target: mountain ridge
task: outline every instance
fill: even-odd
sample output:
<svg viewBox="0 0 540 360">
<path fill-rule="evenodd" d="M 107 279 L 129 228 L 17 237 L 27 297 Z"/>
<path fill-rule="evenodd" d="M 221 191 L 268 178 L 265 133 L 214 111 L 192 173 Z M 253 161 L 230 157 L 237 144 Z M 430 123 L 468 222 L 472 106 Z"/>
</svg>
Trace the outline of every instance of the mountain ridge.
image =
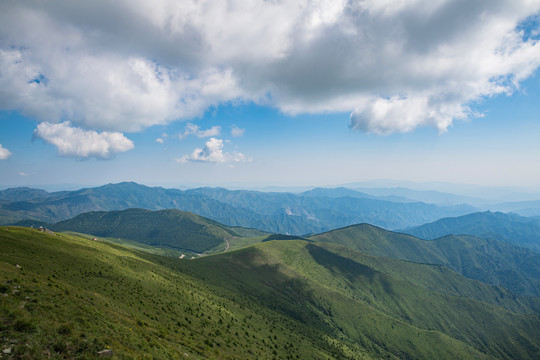
<svg viewBox="0 0 540 360">
<path fill-rule="evenodd" d="M 202 188 L 186 190 L 168 189 L 157 187 L 149 187 L 130 182 L 115 184 L 108 184 L 100 187 L 53 193 L 46 198 L 9 202 L 0 202 L 0 220 L 5 224 L 27 219 L 52 223 L 68 219 L 85 212 L 96 211 L 122 210 L 128 208 L 145 208 L 150 210 L 175 209 L 192 212 L 230 226 L 240 226 L 275 233 L 298 235 L 320 232 L 356 223 L 367 222 L 391 229 L 417 225 L 446 216 L 461 215 L 476 210 L 469 206 L 440 207 L 435 205 L 416 202 L 393 202 L 374 198 L 314 196 L 288 193 L 269 193 L 241 190 L 229 190 L 217 188 Z"/>
<path fill-rule="evenodd" d="M 230 227 L 192 213 L 174 209 L 160 210 L 153 211 L 144 209 L 131 208 L 126 210 L 104 211 L 84 213 L 71 219 L 50 225 L 51 229 L 55 231 L 72 231 L 89 234 L 100 237 L 125 239 L 152 246 L 164 246 L 179 250 L 186 250 L 194 253 L 215 252 L 224 247 L 225 242 L 229 244 L 227 239 L 266 236 L 267 234 L 257 230 L 251 229 Z"/>
<path fill-rule="evenodd" d="M 452 218 L 443 218 L 431 223 L 408 229 L 401 230 L 402 232 L 413 235 L 417 237 L 429 240 L 452 234 L 458 235 L 462 234 L 475 236 L 483 238 L 505 242 L 514 245 L 526 247 L 540 252 L 540 221 L 536 219 L 523 217 L 516 214 L 506 214 L 499 212 L 486 211 L 486 212 L 468 214 L 463 216 Z"/>
</svg>

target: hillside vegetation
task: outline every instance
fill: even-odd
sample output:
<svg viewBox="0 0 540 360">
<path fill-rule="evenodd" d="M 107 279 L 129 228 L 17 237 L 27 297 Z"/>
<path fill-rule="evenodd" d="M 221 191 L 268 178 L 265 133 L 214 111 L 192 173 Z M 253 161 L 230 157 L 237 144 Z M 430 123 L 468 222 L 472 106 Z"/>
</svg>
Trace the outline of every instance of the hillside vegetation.
<svg viewBox="0 0 540 360">
<path fill-rule="evenodd" d="M 528 249 L 500 242 L 463 235 L 459 236 L 452 235 L 429 241 L 419 239 L 410 235 L 392 232 L 367 224 L 360 224 L 309 237 L 313 241 L 337 244 L 375 256 L 392 258 L 420 263 L 442 265 L 462 274 L 467 277 L 507 288 L 515 293 L 530 296 L 540 297 L 540 254 Z"/>
<path fill-rule="evenodd" d="M 227 239 L 245 238 L 262 236 L 266 233 L 251 229 L 229 227 L 191 213 L 178 210 L 167 210 L 153 211 L 141 209 L 130 209 L 121 211 L 101 212 L 91 212 L 82 214 L 72 219 L 60 222 L 50 226 L 55 231 L 73 231 L 92 235 L 100 237 L 125 239 L 148 245 L 184 250 L 197 253 L 222 251 L 226 249 Z"/>
<path fill-rule="evenodd" d="M 24 228 L 0 228 L 0 286 L 2 306 L 0 310 L 0 328 L 2 347 L 11 349 L 11 358 L 62 358 L 95 359 L 99 351 L 112 350 L 117 359 L 247 359 L 299 358 L 327 359 L 333 357 L 335 343 L 313 328 L 304 330 L 304 324 L 239 293 L 225 293 L 219 287 L 188 275 L 178 266 L 181 260 L 151 255 L 110 244 L 64 234 L 55 236 Z M 350 358 L 367 358 L 359 355 Z"/>
<path fill-rule="evenodd" d="M 540 357 L 540 321 L 534 300 L 513 296 L 505 290 L 468 279 L 441 267 L 369 256 L 338 245 L 301 240 L 269 241 L 237 250 L 189 261 L 153 255 L 106 243 L 66 234 L 49 235 L 30 228 L 0 228 L 0 270 L 2 291 L 1 328 L 3 345 L 16 358 L 95 358 L 98 351 L 113 350 L 115 358 L 274 359 L 379 359 L 383 358 L 456 359 L 534 359 Z"/>
<path fill-rule="evenodd" d="M 234 252 L 200 259 L 189 265 L 197 270 L 193 274 L 209 281 L 223 284 L 233 291 L 241 291 L 308 324 L 317 324 L 317 328 L 341 338 L 352 349 L 359 345 L 372 350 L 380 357 L 387 351 L 398 357 L 425 358 L 482 358 L 482 352 L 496 358 L 529 356 L 517 349 L 509 339 L 523 336 L 521 325 L 530 336 L 529 350 L 536 352 L 535 335 L 528 332 L 539 317 L 533 314 L 517 315 L 475 300 L 440 294 L 383 273 L 363 263 L 341 255 L 323 246 L 303 241 L 281 241 L 266 243 Z M 219 275 L 212 272 L 218 265 L 220 269 Z"/>
</svg>

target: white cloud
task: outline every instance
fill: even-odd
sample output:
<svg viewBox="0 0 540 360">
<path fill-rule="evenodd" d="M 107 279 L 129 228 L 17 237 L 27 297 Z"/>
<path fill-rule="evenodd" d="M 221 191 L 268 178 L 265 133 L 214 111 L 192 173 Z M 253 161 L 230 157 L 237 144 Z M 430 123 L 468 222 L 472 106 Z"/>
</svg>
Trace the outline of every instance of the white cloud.
<svg viewBox="0 0 540 360">
<path fill-rule="evenodd" d="M 370 99 L 353 111 L 350 117 L 350 125 L 352 129 L 367 132 L 371 132 L 380 135 L 386 135 L 393 132 L 407 132 L 413 130 L 415 127 L 429 125 L 438 128 L 440 132 L 446 131 L 454 119 L 466 119 L 467 117 L 474 116 L 468 108 L 458 101 L 449 100 L 437 102 L 432 102 L 428 96 L 417 95 L 409 97 L 393 97 L 388 99 L 380 98 L 376 98 Z"/>
<path fill-rule="evenodd" d="M 163 144 L 164 143 L 164 139 L 162 138 L 156 138 L 155 141 L 156 142 L 160 144 Z"/>
<path fill-rule="evenodd" d="M 239 152 L 223 152 L 224 141 L 213 137 L 208 140 L 203 148 L 197 148 L 189 155 L 185 155 L 180 158 L 174 160 L 179 163 L 196 162 L 225 163 L 232 163 L 230 162 L 242 163 L 251 161 L 251 158 Z"/>
<path fill-rule="evenodd" d="M 1 143 L 0 145 L 0 160 L 4 160 L 10 157 L 12 154 L 9 150 L 3 147 Z"/>
<path fill-rule="evenodd" d="M 239 128 L 238 126 L 234 125 L 232 125 L 231 130 L 231 136 L 236 137 L 241 137 L 245 133 L 245 129 L 243 128 Z"/>
<path fill-rule="evenodd" d="M 527 29 L 528 37 L 518 25 L 540 11 L 540 2 L 535 0 L 449 0 L 429 1 L 367 0 L 352 2 L 343 0 L 301 1 L 179 1 L 169 0 L 116 2 L 68 1 L 43 2 L 35 0 L 24 1 L 2 1 L 0 16 L 0 109 L 18 110 L 41 121 L 55 122 L 68 121 L 83 128 L 110 131 L 139 131 L 151 126 L 202 116 L 208 108 L 222 103 L 250 101 L 276 107 L 287 113 L 350 112 L 350 128 L 382 134 L 410 131 L 419 126 L 433 126 L 443 132 L 455 120 L 471 116 L 470 104 L 483 98 L 512 93 L 540 66 L 540 44 L 534 37 L 538 29 Z"/>
<path fill-rule="evenodd" d="M 83 158 L 96 157 L 94 158 L 107 159 L 113 157 L 116 153 L 128 151 L 134 148 L 133 142 L 127 138 L 122 133 L 116 132 L 104 132 L 100 133 L 91 130 L 89 131 L 74 127 L 68 122 L 53 124 L 47 122 L 39 123 L 33 135 L 57 147 L 59 155 L 67 157 Z"/>
<path fill-rule="evenodd" d="M 185 128 L 184 133 L 179 134 L 179 139 L 184 139 L 190 135 L 194 135 L 198 137 L 199 138 L 203 138 L 217 136 L 219 135 L 221 131 L 221 127 L 219 126 L 213 126 L 210 128 L 205 130 L 201 130 L 200 127 L 194 124 L 190 123 L 188 123 Z"/>
<path fill-rule="evenodd" d="M 29 175 L 28 174 L 24 172 L 19 172 L 18 175 L 21 176 L 25 177 Z"/>
</svg>

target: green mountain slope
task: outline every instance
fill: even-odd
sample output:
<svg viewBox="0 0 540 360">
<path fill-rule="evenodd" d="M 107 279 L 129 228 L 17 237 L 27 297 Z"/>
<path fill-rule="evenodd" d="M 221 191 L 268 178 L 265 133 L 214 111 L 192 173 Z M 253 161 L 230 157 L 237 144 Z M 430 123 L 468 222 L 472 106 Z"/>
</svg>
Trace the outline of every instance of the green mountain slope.
<svg viewBox="0 0 540 360">
<path fill-rule="evenodd" d="M 449 236 L 431 241 L 422 240 L 412 236 L 388 231 L 369 225 L 361 224 L 313 236 L 309 239 L 314 241 L 334 243 L 375 256 L 380 256 L 420 263 L 442 265 L 467 277 L 507 288 L 518 295 L 540 296 L 540 255 L 530 250 L 495 241 L 466 236 Z M 269 235 L 256 230 L 229 227 L 191 213 L 174 210 L 153 211 L 138 209 L 129 209 L 121 211 L 85 213 L 66 221 L 55 224 L 51 228 L 58 231 L 71 231 L 109 238 L 120 238 L 148 245 L 163 247 L 194 253 L 213 253 L 236 249 L 261 242 L 276 239 L 295 239 L 295 236 Z"/>
<path fill-rule="evenodd" d="M 382 271 L 360 260 L 364 255 L 335 245 L 296 240 L 266 242 L 240 250 L 189 261 L 151 255 L 113 245 L 64 234 L 51 235 L 24 228 L 0 228 L 0 289 L 2 302 L 0 328 L 4 348 L 9 348 L 14 358 L 95 358 L 98 351 L 113 350 L 115 358 L 274 359 L 378 359 L 382 358 L 453 359 L 533 359 L 539 356 L 540 320 L 536 314 L 517 314 L 493 305 L 464 297 L 448 296 Z M 401 267 L 395 260 L 391 267 Z M 372 263 L 385 260 L 371 258 Z"/>
<path fill-rule="evenodd" d="M 339 338 L 353 352 L 362 347 L 380 359 L 388 354 L 400 358 L 522 358 L 533 358 L 539 355 L 540 348 L 536 345 L 540 331 L 534 329 L 539 320 L 538 315 L 528 314 L 520 315 L 505 311 L 498 307 L 474 300 L 440 294 L 383 273 L 349 257 L 342 256 L 326 245 L 293 240 L 269 242 L 230 253 L 202 258 L 189 264 L 194 276 L 227 288 L 233 293 L 240 292 L 254 301 L 261 302 L 309 325 L 314 325 L 334 338 Z"/>
<path fill-rule="evenodd" d="M 81 214 L 74 218 L 51 225 L 51 229 L 58 231 L 72 231 L 89 234 L 100 237 L 119 238 L 130 240 L 144 244 L 163 247 L 167 247 L 199 253 L 223 250 L 227 247 L 228 239 L 239 241 L 235 238 L 247 238 L 265 235 L 265 233 L 251 229 L 229 227 L 191 213 L 178 210 L 167 210 L 153 211 L 141 209 L 130 209 L 121 211 L 101 212 L 92 212 Z"/>
<path fill-rule="evenodd" d="M 528 249 L 514 246 L 505 243 L 468 236 L 449 236 L 429 241 L 419 239 L 409 235 L 392 232 L 367 224 L 361 224 L 332 231 L 310 237 L 311 240 L 333 243 L 364 252 L 369 255 L 387 257 L 421 263 L 443 265 L 470 278 L 479 280 L 490 284 L 502 286 L 517 294 L 540 297 L 540 255 Z"/>
<path fill-rule="evenodd" d="M 329 339 L 316 329 L 304 329 L 304 324 L 270 308 L 246 299 L 242 293 L 227 294 L 219 287 L 188 275 L 179 268 L 192 262 L 152 255 L 105 243 L 63 234 L 57 236 L 41 233 L 35 229 L 13 228 L 0 228 L 0 332 L 2 349 L 10 349 L 11 357 L 24 359 L 61 358 L 96 359 L 100 350 L 112 350 L 116 359 L 253 359 L 329 359 L 340 353 L 333 345 L 341 343 L 339 339 Z M 347 358 L 356 359 L 372 359 L 359 353 Z"/>
<path fill-rule="evenodd" d="M 492 304 L 514 312 L 529 313 L 540 313 L 540 299 L 536 298 L 517 295 L 504 288 L 491 285 L 476 280 L 470 279 L 441 265 L 423 264 L 383 257 L 376 257 L 341 246 L 329 243 L 320 242 L 317 245 L 338 255 L 368 266 L 378 271 L 391 276 L 396 279 L 403 280 L 431 291 L 443 295 L 455 296 L 472 299 Z"/>
<path fill-rule="evenodd" d="M 420 238 L 430 240 L 452 234 L 458 235 L 463 234 L 476 236 L 488 239 L 502 241 L 510 244 L 527 247 L 536 250 L 540 250 L 540 221 L 537 219 L 528 218 L 513 214 L 506 214 L 499 212 L 488 212 L 476 213 L 470 214 L 458 217 L 440 219 L 434 222 L 422 225 L 418 227 L 402 230 L 404 232 Z"/>
</svg>

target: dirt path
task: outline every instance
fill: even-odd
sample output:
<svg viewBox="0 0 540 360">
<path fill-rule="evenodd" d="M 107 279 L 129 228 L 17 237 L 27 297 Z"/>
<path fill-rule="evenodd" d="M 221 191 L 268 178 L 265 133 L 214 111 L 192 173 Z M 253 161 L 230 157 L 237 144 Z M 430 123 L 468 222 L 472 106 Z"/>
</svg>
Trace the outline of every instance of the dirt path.
<svg viewBox="0 0 540 360">
<path fill-rule="evenodd" d="M 230 245 L 227 238 L 224 239 L 227 245 L 226 249 L 223 251 L 225 252 L 229 250 Z"/>
</svg>

